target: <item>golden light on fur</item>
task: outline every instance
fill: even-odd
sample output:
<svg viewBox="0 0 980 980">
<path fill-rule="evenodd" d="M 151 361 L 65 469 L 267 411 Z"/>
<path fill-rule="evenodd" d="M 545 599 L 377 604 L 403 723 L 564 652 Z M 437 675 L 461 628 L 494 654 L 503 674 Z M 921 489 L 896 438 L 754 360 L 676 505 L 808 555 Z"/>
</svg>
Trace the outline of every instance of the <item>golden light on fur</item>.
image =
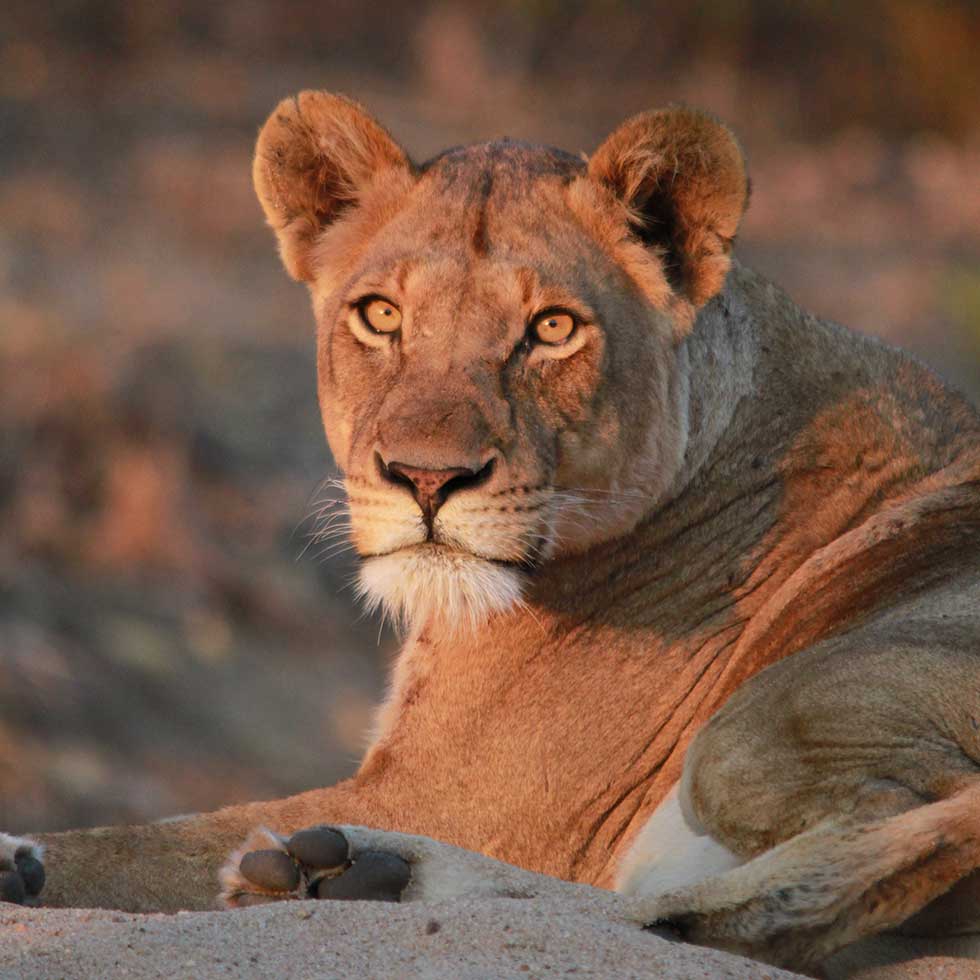
<svg viewBox="0 0 980 980">
<path fill-rule="evenodd" d="M 297 280 L 311 281 L 315 273 L 310 261 L 310 251 L 325 223 L 332 221 L 363 197 L 368 186 L 383 173 L 407 174 L 409 163 L 404 153 L 377 122 L 370 120 L 354 102 L 344 97 L 308 90 L 280 102 L 259 135 L 253 167 L 253 179 L 268 222 L 277 232 L 282 260 L 289 274 Z"/>
<path fill-rule="evenodd" d="M 364 559 L 359 588 L 367 604 L 412 627 L 395 667 L 375 739 L 356 776 L 331 788 L 170 823 L 44 836 L 53 869 L 48 895 L 56 902 L 140 909 L 210 905 L 214 870 L 256 824 L 284 833 L 325 821 L 420 833 L 552 876 L 646 895 L 636 921 L 667 919 L 691 939 L 806 970 L 841 946 L 904 922 L 924 908 L 938 929 L 978 928 L 980 704 L 980 416 L 912 359 L 802 312 L 777 287 L 732 261 L 733 242 L 749 191 L 736 139 L 710 115 L 680 108 L 640 114 L 618 127 L 590 158 L 505 140 L 454 149 L 418 166 L 366 112 L 346 99 L 310 91 L 277 107 L 258 138 L 254 183 L 289 273 L 308 282 L 317 319 L 319 395 L 325 431 L 348 488 L 352 539 Z M 429 883 L 447 853 L 432 841 L 414 855 L 412 899 L 446 895 Z M 270 897 L 246 881 L 236 861 L 231 879 L 247 900 Z M 355 311 L 364 296 L 380 300 L 378 328 Z M 479 893 L 488 861 L 456 893 Z M 371 846 L 401 846 L 376 831 Z"/>
<path fill-rule="evenodd" d="M 441 515 L 441 542 L 478 558 L 524 563 L 593 545 L 628 532 L 676 478 L 685 453 L 687 424 L 675 350 L 697 310 L 719 290 L 730 263 L 728 247 L 745 202 L 745 175 L 737 145 L 724 127 L 703 114 L 675 109 L 630 120 L 604 142 L 587 166 L 581 158 L 505 142 L 460 149 L 419 168 L 359 106 L 306 92 L 298 104 L 276 110 L 260 137 L 256 157 L 256 186 L 287 262 L 304 268 L 319 319 L 321 405 L 327 435 L 338 463 L 368 493 L 382 493 L 376 462 L 378 455 L 418 470 L 479 470 L 492 452 L 501 462 L 487 486 L 464 493 L 466 515 L 457 514 L 454 490 Z M 352 501 L 353 541 L 368 557 L 425 540 L 418 513 Z M 523 498 L 544 488 L 569 496 L 584 490 L 588 505 L 560 508 Z M 281 220 L 283 199 L 318 233 L 301 240 Z M 422 607 L 399 596 L 399 614 Z M 624 269 L 640 294 L 624 292 Z"/>
</svg>

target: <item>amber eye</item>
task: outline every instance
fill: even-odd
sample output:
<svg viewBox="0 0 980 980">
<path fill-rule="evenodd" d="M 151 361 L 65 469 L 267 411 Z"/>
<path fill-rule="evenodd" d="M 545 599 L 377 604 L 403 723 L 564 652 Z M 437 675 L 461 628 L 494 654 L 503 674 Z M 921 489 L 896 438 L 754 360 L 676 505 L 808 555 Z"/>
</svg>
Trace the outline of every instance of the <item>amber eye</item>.
<svg viewBox="0 0 980 980">
<path fill-rule="evenodd" d="M 402 318 L 401 311 L 392 302 L 380 297 L 375 297 L 363 301 L 358 308 L 362 321 L 372 330 L 381 334 L 391 334 L 400 329 Z"/>
<path fill-rule="evenodd" d="M 563 343 L 571 336 L 576 326 L 575 318 L 569 313 L 558 311 L 542 313 L 532 321 L 531 327 L 534 339 L 542 343 L 553 345 L 558 345 Z"/>
</svg>

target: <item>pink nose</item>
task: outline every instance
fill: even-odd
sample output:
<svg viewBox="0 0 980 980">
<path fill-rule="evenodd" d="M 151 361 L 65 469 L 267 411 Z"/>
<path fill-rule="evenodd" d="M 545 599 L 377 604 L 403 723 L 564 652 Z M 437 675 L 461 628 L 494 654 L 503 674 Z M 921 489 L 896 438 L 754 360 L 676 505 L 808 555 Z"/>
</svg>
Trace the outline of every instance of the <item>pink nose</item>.
<svg viewBox="0 0 980 980">
<path fill-rule="evenodd" d="M 421 510 L 426 523 L 430 525 L 438 511 L 452 493 L 457 490 L 482 484 L 488 479 L 493 467 L 492 460 L 479 470 L 463 467 L 440 469 L 427 469 L 395 461 L 386 464 L 379 458 L 379 467 L 383 476 L 392 483 L 404 485 L 410 489 Z"/>
</svg>

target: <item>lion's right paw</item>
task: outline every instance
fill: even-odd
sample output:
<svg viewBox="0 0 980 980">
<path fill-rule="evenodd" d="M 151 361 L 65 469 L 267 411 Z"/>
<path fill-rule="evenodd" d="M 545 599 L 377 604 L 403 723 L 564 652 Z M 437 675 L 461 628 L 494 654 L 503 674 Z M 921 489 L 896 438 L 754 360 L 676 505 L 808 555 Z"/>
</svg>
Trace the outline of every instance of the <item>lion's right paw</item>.
<svg viewBox="0 0 980 980">
<path fill-rule="evenodd" d="M 0 833 L 0 902 L 8 902 L 18 904 L 35 904 L 45 882 L 45 873 L 42 861 L 43 847 L 28 839 L 15 837 Z"/>
<path fill-rule="evenodd" d="M 239 907 L 286 899 L 316 898 L 397 901 L 410 878 L 409 864 L 397 855 L 373 850 L 354 850 L 347 836 L 334 827 L 320 826 L 299 831 L 286 838 L 261 828 L 240 848 L 221 871 L 222 899 L 227 906 Z"/>
<path fill-rule="evenodd" d="M 420 836 L 344 825 L 314 827 L 284 837 L 267 830 L 256 831 L 230 859 L 220 873 L 223 904 L 234 907 L 284 899 L 318 898 L 327 900 L 428 901 L 478 897 L 527 898 L 575 886 L 503 863 L 486 856 Z"/>
</svg>

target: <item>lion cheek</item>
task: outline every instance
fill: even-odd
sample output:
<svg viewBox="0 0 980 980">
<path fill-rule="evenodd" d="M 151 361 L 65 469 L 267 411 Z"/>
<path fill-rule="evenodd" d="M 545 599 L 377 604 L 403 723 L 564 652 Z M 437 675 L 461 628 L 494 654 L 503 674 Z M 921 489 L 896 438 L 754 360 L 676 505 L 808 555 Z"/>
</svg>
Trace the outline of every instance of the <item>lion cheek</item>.
<svg viewBox="0 0 980 980">
<path fill-rule="evenodd" d="M 607 404 L 591 419 L 585 424 L 564 430 L 558 434 L 559 460 L 556 483 L 562 487 L 591 489 L 608 488 L 615 480 L 620 464 L 614 449 L 619 443 L 622 426 L 616 407 Z"/>
</svg>

